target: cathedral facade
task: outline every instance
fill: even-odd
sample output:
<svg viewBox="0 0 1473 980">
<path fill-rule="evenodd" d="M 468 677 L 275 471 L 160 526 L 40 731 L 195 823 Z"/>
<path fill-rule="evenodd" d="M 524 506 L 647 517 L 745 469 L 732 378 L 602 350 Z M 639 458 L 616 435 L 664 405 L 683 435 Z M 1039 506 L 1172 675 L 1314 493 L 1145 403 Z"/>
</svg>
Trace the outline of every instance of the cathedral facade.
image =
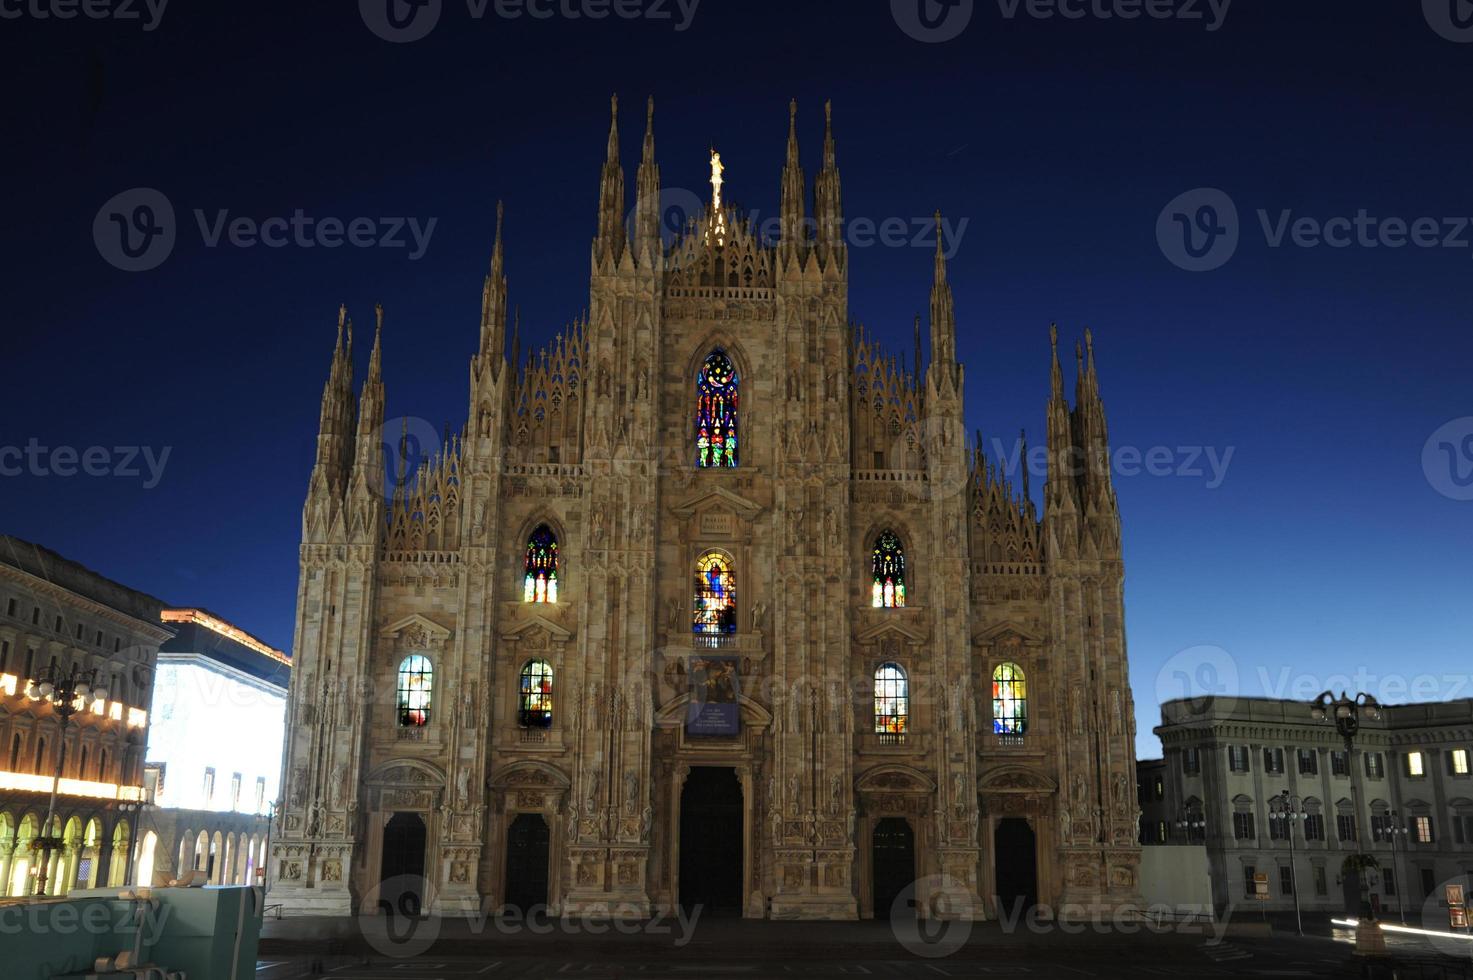
<svg viewBox="0 0 1473 980">
<path fill-rule="evenodd" d="M 953 301 L 939 239 L 930 294 L 929 359 L 906 368 L 851 321 L 839 173 L 831 124 L 810 198 L 793 117 L 781 182 L 781 236 L 764 242 L 722 198 L 723 168 L 713 154 L 711 203 L 671 243 L 664 240 L 651 106 L 629 221 L 615 107 L 600 186 L 587 313 L 524 362 L 510 330 L 500 212 L 469 381 L 468 422 L 437 454 L 386 487 L 381 313 L 365 382 L 354 394 L 351 324 L 340 317 L 304 513 L 283 801 L 271 858 L 272 897 L 290 911 L 342 914 L 386 905 L 444 912 L 546 904 L 555 914 L 652 914 L 695 903 L 759 918 L 856 918 L 915 907 L 922 916 L 985 918 L 1023 903 L 1106 911 L 1139 902 L 1133 716 L 1124 639 L 1120 531 L 1092 350 L 1077 349 L 1078 383 L 1070 405 L 1054 339 L 1043 512 L 967 438 Z"/>
</svg>

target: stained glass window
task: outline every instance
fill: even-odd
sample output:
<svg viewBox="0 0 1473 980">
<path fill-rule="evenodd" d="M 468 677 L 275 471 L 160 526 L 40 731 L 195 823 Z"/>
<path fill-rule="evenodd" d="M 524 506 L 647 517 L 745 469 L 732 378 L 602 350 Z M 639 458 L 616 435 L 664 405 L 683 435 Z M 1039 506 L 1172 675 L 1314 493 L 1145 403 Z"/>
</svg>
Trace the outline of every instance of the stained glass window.
<svg viewBox="0 0 1473 980">
<path fill-rule="evenodd" d="M 877 538 L 873 551 L 872 570 L 873 574 L 872 597 L 872 606 L 876 608 L 897 608 L 906 606 L 904 551 L 899 537 L 892 530 L 885 530 Z"/>
<path fill-rule="evenodd" d="M 1025 733 L 1027 725 L 1027 701 L 1025 676 L 1021 668 L 1015 663 L 1004 663 L 997 666 L 993 673 L 993 708 L 994 730 L 995 734 L 1020 735 Z"/>
<path fill-rule="evenodd" d="M 520 673 L 519 724 L 527 728 L 550 728 L 552 724 L 553 700 L 553 670 L 550 664 L 541 660 L 531 660 L 524 665 Z"/>
<path fill-rule="evenodd" d="M 698 559 L 694 585 L 693 631 L 697 633 L 712 634 L 731 634 L 736 632 L 736 588 L 735 577 L 729 559 L 717 552 L 709 552 Z"/>
<path fill-rule="evenodd" d="M 908 679 L 901 665 L 891 662 L 880 665 L 874 673 L 875 732 L 883 736 L 890 736 L 897 739 L 905 734 L 908 726 Z"/>
<path fill-rule="evenodd" d="M 539 524 L 529 538 L 525 558 L 524 602 L 555 603 L 557 599 L 558 541 L 548 524 Z"/>
<path fill-rule="evenodd" d="M 407 657 L 401 662 L 398 673 L 397 696 L 399 723 L 401 727 L 422 727 L 428 724 L 430 717 L 433 672 L 429 659 L 421 655 L 415 654 Z"/>
<path fill-rule="evenodd" d="M 698 399 L 696 429 L 697 466 L 705 468 L 738 466 L 738 379 L 734 365 L 725 352 L 718 347 L 705 359 L 697 383 Z"/>
</svg>

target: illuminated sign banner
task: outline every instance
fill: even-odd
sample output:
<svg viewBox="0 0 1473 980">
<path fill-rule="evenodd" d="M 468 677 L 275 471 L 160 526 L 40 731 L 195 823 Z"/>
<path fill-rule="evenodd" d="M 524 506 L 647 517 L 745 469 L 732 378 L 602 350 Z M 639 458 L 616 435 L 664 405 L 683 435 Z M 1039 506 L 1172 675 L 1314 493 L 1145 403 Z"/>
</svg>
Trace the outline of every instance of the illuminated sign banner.
<svg viewBox="0 0 1473 980">
<path fill-rule="evenodd" d="M 687 710 L 686 731 L 688 735 L 708 735 L 731 736 L 739 734 L 740 729 L 738 695 L 738 657 L 692 656 L 689 660 L 688 674 L 690 699 Z"/>
</svg>

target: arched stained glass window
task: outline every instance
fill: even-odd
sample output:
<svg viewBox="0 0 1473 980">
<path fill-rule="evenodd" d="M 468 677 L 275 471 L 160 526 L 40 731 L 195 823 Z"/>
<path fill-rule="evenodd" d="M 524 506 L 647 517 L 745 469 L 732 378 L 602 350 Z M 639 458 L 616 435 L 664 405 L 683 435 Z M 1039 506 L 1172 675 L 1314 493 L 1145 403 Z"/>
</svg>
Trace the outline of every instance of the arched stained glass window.
<svg viewBox="0 0 1473 980">
<path fill-rule="evenodd" d="M 880 665 L 874 673 L 874 700 L 875 732 L 885 738 L 895 741 L 901 740 L 908 729 L 908 680 L 905 671 L 899 664 L 889 662 Z"/>
<path fill-rule="evenodd" d="M 397 688 L 397 701 L 400 727 L 422 727 L 427 725 L 430 719 L 433 671 L 429 659 L 422 655 L 412 654 L 401 662 L 398 673 Z"/>
<path fill-rule="evenodd" d="M 997 666 L 992 675 L 994 733 L 1006 735 L 1024 735 L 1027 725 L 1027 706 L 1026 683 L 1024 672 L 1017 664 L 1009 662 Z"/>
<path fill-rule="evenodd" d="M 738 391 L 739 381 L 734 365 L 725 352 L 718 347 L 706 358 L 697 380 L 696 457 L 698 466 L 704 468 L 737 467 L 739 458 L 738 433 Z"/>
<path fill-rule="evenodd" d="M 525 557 L 524 602 L 557 603 L 558 541 L 548 524 L 542 523 L 536 528 L 529 538 Z"/>
<path fill-rule="evenodd" d="M 697 634 L 731 634 L 736 632 L 736 585 L 734 573 L 728 558 L 719 552 L 708 552 L 698 560 L 694 584 L 693 629 Z"/>
<path fill-rule="evenodd" d="M 526 728 L 551 728 L 553 715 L 553 668 L 547 662 L 540 660 L 530 660 L 523 666 L 520 676 L 519 707 L 519 725 Z"/>
<path fill-rule="evenodd" d="M 899 538 L 893 531 L 887 529 L 877 537 L 872 556 L 872 608 L 897 608 L 906 606 L 905 571 L 905 560 L 903 547 Z"/>
</svg>

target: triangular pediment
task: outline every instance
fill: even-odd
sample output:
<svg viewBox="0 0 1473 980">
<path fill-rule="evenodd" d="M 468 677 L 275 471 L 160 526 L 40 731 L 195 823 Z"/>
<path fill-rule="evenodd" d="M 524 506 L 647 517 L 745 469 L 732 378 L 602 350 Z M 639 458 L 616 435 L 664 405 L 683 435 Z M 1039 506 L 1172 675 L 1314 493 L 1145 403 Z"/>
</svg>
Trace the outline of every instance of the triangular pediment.
<svg viewBox="0 0 1473 980">
<path fill-rule="evenodd" d="M 988 772 L 979 777 L 978 790 L 985 793 L 1007 793 L 1011 792 L 1032 793 L 1051 793 L 1057 790 L 1057 783 L 1044 773 L 1026 766 L 1018 765 L 1005 765 Z"/>
<path fill-rule="evenodd" d="M 855 634 L 856 641 L 864 643 L 877 642 L 889 636 L 893 636 L 919 643 L 927 640 L 927 634 L 919 630 L 912 624 L 901 618 L 889 618 L 893 613 L 887 611 L 885 620 Z"/>
<path fill-rule="evenodd" d="M 1041 643 L 1043 638 L 1033 630 L 1020 623 L 1013 621 L 1004 621 L 977 631 L 973 635 L 973 644 L 982 644 L 991 643 L 1009 636 L 1016 636 L 1024 642 L 1029 643 Z"/>
<path fill-rule="evenodd" d="M 724 488 L 718 486 L 711 488 L 672 506 L 671 513 L 682 518 L 687 518 L 699 512 L 718 506 L 733 512 L 743 520 L 752 520 L 764 509 L 759 504 Z"/>
<path fill-rule="evenodd" d="M 564 641 L 573 636 L 571 632 L 558 624 L 538 614 L 532 614 L 524 617 L 501 631 L 501 636 L 506 639 L 515 639 L 535 630 L 543 630 L 555 641 Z"/>
<path fill-rule="evenodd" d="M 387 638 L 398 638 L 405 647 L 441 647 L 451 637 L 451 630 L 422 615 L 415 613 L 400 619 L 379 631 L 381 636 Z"/>
</svg>

